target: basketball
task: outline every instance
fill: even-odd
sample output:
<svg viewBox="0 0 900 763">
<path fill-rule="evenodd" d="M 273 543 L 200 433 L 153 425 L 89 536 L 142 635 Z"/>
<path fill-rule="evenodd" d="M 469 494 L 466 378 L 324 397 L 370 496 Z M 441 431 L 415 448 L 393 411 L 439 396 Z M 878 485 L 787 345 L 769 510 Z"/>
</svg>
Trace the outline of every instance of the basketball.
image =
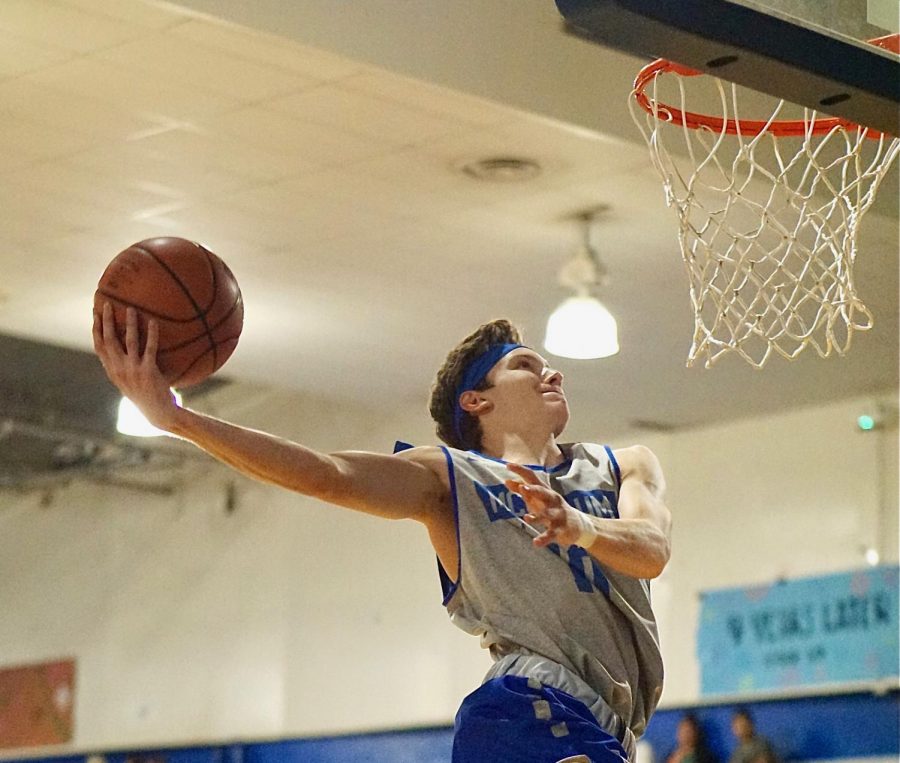
<svg viewBox="0 0 900 763">
<path fill-rule="evenodd" d="M 102 312 L 104 302 L 109 302 L 113 309 L 118 335 L 124 346 L 127 307 L 134 307 L 138 312 L 139 338 L 141 353 L 145 347 L 148 319 L 154 318 L 159 326 L 158 366 L 172 387 L 185 387 L 199 383 L 221 368 L 236 347 L 243 326 L 243 303 L 238 283 L 227 265 L 217 256 L 198 243 L 177 237 L 160 237 L 141 241 L 130 246 L 113 258 L 100 278 L 94 297 L 94 312 Z"/>
</svg>

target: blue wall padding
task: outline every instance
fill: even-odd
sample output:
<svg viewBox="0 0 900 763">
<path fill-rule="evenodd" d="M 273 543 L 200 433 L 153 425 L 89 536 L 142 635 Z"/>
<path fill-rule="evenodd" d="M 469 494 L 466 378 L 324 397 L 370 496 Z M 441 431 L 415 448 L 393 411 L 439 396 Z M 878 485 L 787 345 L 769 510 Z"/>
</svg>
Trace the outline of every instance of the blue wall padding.
<svg viewBox="0 0 900 763">
<path fill-rule="evenodd" d="M 893 691 L 884 695 L 855 694 L 742 703 L 755 717 L 757 729 L 771 740 L 782 757 L 787 761 L 900 755 L 900 692 Z M 372 763 L 450 763 L 452 743 L 452 727 L 434 728 L 334 737 L 159 750 L 157 754 L 168 763 L 346 763 L 351 760 Z M 663 763 L 674 744 L 678 721 L 688 709 L 698 716 L 721 763 L 726 763 L 734 745 L 729 725 L 734 706 L 709 706 L 659 710 L 654 716 L 644 738 L 653 747 L 657 763 Z M 86 755 L 21 760 L 9 763 L 85 763 Z M 129 752 L 104 753 L 109 763 L 126 763 Z M 139 759 L 152 757 L 152 751 L 131 752 Z"/>
<path fill-rule="evenodd" d="M 752 714 L 758 732 L 769 738 L 781 756 L 786 760 L 828 759 L 899 755 L 900 751 L 900 692 L 894 691 L 885 695 L 859 694 L 788 699 L 754 703 L 742 703 Z M 689 710 L 699 717 L 711 748 L 724 763 L 736 745 L 729 726 L 734 706 L 712 706 L 659 710 L 653 717 L 643 739 L 653 747 L 657 763 L 663 763 L 674 746 L 676 727 L 681 717 Z"/>
<path fill-rule="evenodd" d="M 123 752 L 109 753 L 105 755 L 107 763 L 126 763 L 130 756 L 138 761 L 159 759 L 164 760 L 168 763 L 242 763 L 244 745 L 236 745 L 209 747 L 197 747 L 178 749 L 141 750 L 140 752 Z"/>
<path fill-rule="evenodd" d="M 440 728 L 403 732 L 398 732 L 256 744 L 250 744 L 245 747 L 243 763 L 334 763 L 350 761 L 365 761 L 369 763 L 449 763 L 451 758 L 452 738 L 452 728 Z"/>
</svg>

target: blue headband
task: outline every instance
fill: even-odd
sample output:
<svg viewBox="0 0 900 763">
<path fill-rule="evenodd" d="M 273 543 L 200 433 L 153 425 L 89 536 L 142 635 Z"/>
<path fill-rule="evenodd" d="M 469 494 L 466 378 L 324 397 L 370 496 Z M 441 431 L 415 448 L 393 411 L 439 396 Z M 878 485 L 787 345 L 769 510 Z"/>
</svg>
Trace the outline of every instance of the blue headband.
<svg viewBox="0 0 900 763">
<path fill-rule="evenodd" d="M 514 350 L 525 346 L 517 343 L 508 343 L 500 345 L 494 345 L 488 348 L 485 352 L 473 359 L 466 368 L 461 380 L 456 389 L 453 417 L 453 429 L 458 441 L 462 441 L 461 430 L 462 419 L 465 414 L 460 405 L 459 399 L 464 392 L 472 390 L 483 380 L 494 365 L 502 358 Z"/>
</svg>

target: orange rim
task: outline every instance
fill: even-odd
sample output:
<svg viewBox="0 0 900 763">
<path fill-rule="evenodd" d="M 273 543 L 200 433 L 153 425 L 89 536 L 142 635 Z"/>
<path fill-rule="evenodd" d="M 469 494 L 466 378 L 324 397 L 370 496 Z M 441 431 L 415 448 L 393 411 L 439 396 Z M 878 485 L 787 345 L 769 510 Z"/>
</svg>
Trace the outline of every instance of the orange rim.
<svg viewBox="0 0 900 763">
<path fill-rule="evenodd" d="M 797 137 L 825 134 L 837 127 L 853 130 L 862 129 L 866 138 L 877 139 L 887 134 L 842 118 L 834 117 L 816 119 L 811 126 L 803 120 L 772 120 L 768 121 L 727 119 L 710 115 L 681 110 L 670 105 L 656 102 L 644 93 L 648 84 L 658 76 L 669 73 L 684 77 L 699 76 L 705 73 L 664 59 L 658 59 L 640 70 L 634 84 L 633 95 L 639 106 L 652 116 L 666 122 L 680 124 L 689 129 L 707 128 L 713 131 L 736 135 L 756 136 L 766 131 L 778 137 Z M 900 33 L 869 40 L 870 43 L 900 55 Z"/>
</svg>

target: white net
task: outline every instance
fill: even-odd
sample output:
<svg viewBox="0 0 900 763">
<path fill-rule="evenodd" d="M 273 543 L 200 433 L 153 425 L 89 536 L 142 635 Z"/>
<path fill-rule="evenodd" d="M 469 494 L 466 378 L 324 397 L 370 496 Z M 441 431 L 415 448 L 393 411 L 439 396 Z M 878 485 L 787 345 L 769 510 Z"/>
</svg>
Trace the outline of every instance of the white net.
<svg viewBox="0 0 900 763">
<path fill-rule="evenodd" d="M 656 76 L 644 88 L 649 108 L 645 113 L 631 98 L 632 114 L 650 148 L 653 163 L 663 179 L 666 199 L 678 215 L 680 248 L 690 281 L 690 296 L 695 318 L 694 334 L 687 365 L 702 357 L 707 367 L 731 351 L 760 369 L 774 352 L 790 360 L 810 345 L 822 356 L 848 351 L 854 332 L 871 328 L 872 316 L 856 293 L 853 275 L 860 221 L 872 203 L 879 185 L 900 149 L 900 140 L 887 136 L 867 137 L 865 129 L 841 123 L 818 135 L 817 114 L 805 109 L 791 137 L 774 135 L 771 128 L 786 108 L 781 100 L 769 120 L 752 128 L 739 121 L 737 88 L 712 77 Z M 698 80 L 713 84 L 722 119 L 691 129 L 686 104 L 685 82 Z M 671 82 L 672 95 L 658 91 L 660 80 Z"/>
</svg>

